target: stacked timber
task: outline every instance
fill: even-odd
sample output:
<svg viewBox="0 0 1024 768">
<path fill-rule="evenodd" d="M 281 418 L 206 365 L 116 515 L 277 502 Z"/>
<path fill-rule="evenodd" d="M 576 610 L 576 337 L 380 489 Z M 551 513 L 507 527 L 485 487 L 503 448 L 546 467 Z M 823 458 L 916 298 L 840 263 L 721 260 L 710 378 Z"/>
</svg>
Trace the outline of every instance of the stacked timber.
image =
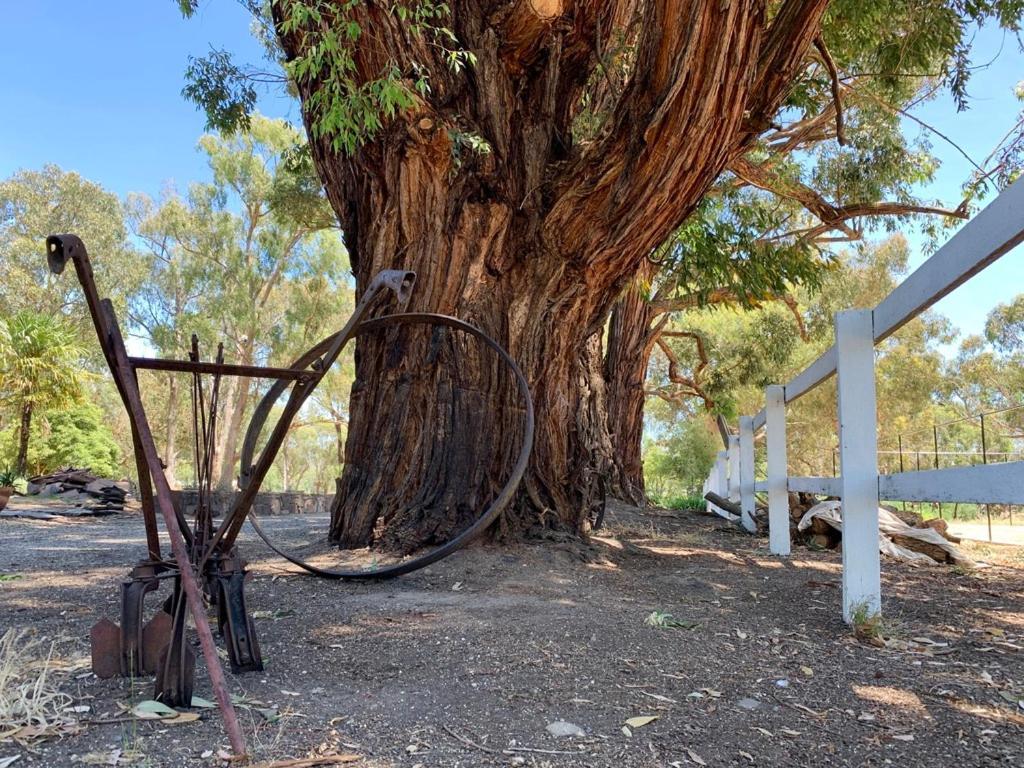
<svg viewBox="0 0 1024 768">
<path fill-rule="evenodd" d="M 45 475 L 36 476 L 29 479 L 27 491 L 29 495 L 36 495 L 53 498 L 78 507 L 87 512 L 98 515 L 123 512 L 130 486 L 127 481 L 117 482 L 96 476 L 87 468 L 67 467 Z"/>
<path fill-rule="evenodd" d="M 908 562 L 933 561 L 939 563 L 973 565 L 970 559 L 952 544 L 961 542 L 959 538 L 949 533 L 946 521 L 941 519 L 925 520 L 916 512 L 901 509 L 888 505 L 881 505 L 878 510 L 881 552 Z M 815 504 L 805 510 L 802 502 L 799 506 L 802 514 L 796 531 L 811 548 L 834 549 L 842 545 L 842 502 L 833 500 Z M 797 514 L 791 508 L 791 515 Z"/>
<path fill-rule="evenodd" d="M 947 521 L 940 519 L 924 520 L 919 514 L 883 504 L 879 509 L 882 552 L 907 561 L 927 559 L 940 563 L 971 565 L 971 561 L 951 544 L 960 542 L 959 538 L 949 533 Z M 822 502 L 813 494 L 790 492 L 789 496 L 790 528 L 791 542 L 804 544 L 813 549 L 838 549 L 842 543 L 841 503 L 837 500 Z M 705 499 L 731 515 L 730 519 L 739 524 L 740 505 L 713 492 L 707 492 Z M 768 535 L 768 509 L 756 503 L 754 517 L 759 535 Z"/>
<path fill-rule="evenodd" d="M 814 494 L 799 492 L 789 492 L 790 528 L 791 541 L 795 543 L 803 543 L 813 548 L 822 549 L 833 549 L 839 546 L 841 539 L 841 534 L 822 520 L 815 518 L 808 530 L 802 531 L 798 528 L 798 524 L 808 510 L 818 504 L 819 500 Z"/>
</svg>

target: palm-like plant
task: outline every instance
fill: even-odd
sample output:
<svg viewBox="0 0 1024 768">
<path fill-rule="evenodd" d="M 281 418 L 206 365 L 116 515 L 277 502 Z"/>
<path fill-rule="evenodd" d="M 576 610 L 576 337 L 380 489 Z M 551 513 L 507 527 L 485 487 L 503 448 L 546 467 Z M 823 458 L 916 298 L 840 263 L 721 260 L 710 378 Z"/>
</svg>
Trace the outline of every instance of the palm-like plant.
<svg viewBox="0 0 1024 768">
<path fill-rule="evenodd" d="M 8 319 L 0 319 L 0 405 L 14 408 L 20 415 L 19 441 L 15 472 L 20 475 L 25 474 L 32 415 L 40 409 L 60 409 L 81 400 L 83 375 L 80 366 L 84 351 L 78 343 L 73 332 L 62 318 L 23 310 Z"/>
</svg>

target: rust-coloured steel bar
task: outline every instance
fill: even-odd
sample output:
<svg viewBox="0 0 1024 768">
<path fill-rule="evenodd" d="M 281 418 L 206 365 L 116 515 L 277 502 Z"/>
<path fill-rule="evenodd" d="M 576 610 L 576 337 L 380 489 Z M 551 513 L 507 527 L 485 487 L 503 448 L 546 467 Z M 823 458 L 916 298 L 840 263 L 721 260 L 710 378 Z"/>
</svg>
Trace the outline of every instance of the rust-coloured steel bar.
<svg viewBox="0 0 1024 768">
<path fill-rule="evenodd" d="M 105 340 L 108 335 L 91 265 L 84 244 L 76 235 L 56 235 L 47 238 L 47 259 L 50 270 L 55 274 L 62 273 L 68 257 L 73 259 L 78 279 L 82 287 L 87 306 L 105 358 L 109 368 L 113 371 L 116 362 Z M 135 423 L 130 417 L 135 456 L 140 475 L 140 492 L 148 547 L 151 559 L 160 560 L 159 538 L 156 525 L 151 484 L 142 480 L 143 471 L 144 457 Z M 81 260 L 64 251 L 65 238 L 70 246 L 83 255 Z M 115 384 L 123 402 L 125 398 L 124 384 L 115 376 Z"/>
<path fill-rule="evenodd" d="M 134 457 L 136 461 L 136 467 L 139 478 L 139 490 L 146 532 L 148 554 L 151 561 L 160 561 L 162 557 L 158 533 L 155 523 L 155 510 L 152 483 L 148 473 L 144 454 L 135 424 L 130 418 Z"/>
<path fill-rule="evenodd" d="M 136 369 L 143 369 L 174 372 L 199 373 L 255 378 L 266 378 L 291 381 L 313 378 L 317 372 L 280 368 L 184 360 L 128 357 L 129 364 Z"/>
<path fill-rule="evenodd" d="M 245 741 L 228 690 L 207 619 L 202 596 L 190 560 L 186 542 L 171 500 L 171 490 L 165 476 L 119 329 L 112 305 L 108 300 L 100 301 L 96 292 L 92 271 L 84 243 L 75 235 L 57 235 L 47 238 L 47 253 L 51 271 L 61 273 L 68 258 L 72 260 L 83 288 L 99 339 L 131 419 L 135 424 L 141 449 L 156 489 L 156 502 L 164 519 L 173 554 L 178 565 L 182 588 L 192 614 L 214 692 L 232 750 L 240 757 L 246 754 Z"/>
</svg>

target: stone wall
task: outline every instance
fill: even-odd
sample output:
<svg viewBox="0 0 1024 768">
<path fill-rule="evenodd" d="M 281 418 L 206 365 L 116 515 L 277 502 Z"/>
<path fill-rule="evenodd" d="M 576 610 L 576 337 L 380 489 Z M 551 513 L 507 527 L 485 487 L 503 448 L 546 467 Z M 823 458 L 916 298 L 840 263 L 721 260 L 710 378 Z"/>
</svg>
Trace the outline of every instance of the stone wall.
<svg viewBox="0 0 1024 768">
<path fill-rule="evenodd" d="M 258 493 L 253 506 L 257 516 L 274 516 L 313 513 L 328 513 L 332 496 L 295 492 Z M 198 491 L 194 489 L 183 489 L 172 493 L 175 505 L 183 505 L 183 510 L 189 518 L 194 512 L 198 499 Z M 228 510 L 237 493 L 213 492 L 212 498 L 214 516 L 220 516 Z"/>
</svg>

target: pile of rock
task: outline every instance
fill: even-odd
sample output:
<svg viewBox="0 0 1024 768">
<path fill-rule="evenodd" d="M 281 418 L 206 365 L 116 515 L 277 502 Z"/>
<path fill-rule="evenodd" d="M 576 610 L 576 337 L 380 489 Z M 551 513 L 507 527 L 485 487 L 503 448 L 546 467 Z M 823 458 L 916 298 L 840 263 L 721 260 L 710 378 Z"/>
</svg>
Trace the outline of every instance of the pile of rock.
<svg viewBox="0 0 1024 768">
<path fill-rule="evenodd" d="M 29 478 L 27 490 L 28 495 L 37 495 L 62 501 L 96 515 L 119 513 L 124 510 L 126 498 L 130 490 L 129 481 L 115 481 L 98 477 L 87 468 L 67 467 L 46 475 Z"/>
</svg>

